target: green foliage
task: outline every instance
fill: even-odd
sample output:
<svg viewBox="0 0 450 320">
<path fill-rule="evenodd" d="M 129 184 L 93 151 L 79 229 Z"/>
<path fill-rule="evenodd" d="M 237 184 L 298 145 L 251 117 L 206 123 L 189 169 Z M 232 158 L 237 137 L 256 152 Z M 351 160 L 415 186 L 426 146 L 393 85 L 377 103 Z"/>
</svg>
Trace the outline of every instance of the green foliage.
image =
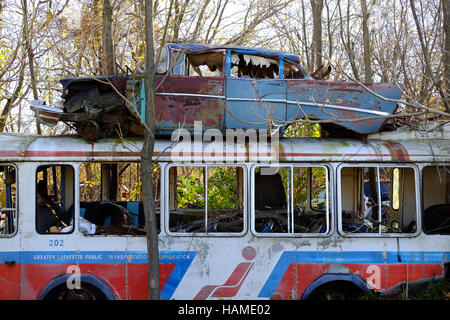
<svg viewBox="0 0 450 320">
<path fill-rule="evenodd" d="M 214 168 L 213 175 L 208 178 L 208 207 L 212 209 L 231 209 L 235 208 L 236 204 L 237 185 L 236 172 L 236 168 L 222 168 Z"/>
<path fill-rule="evenodd" d="M 293 203 L 304 210 L 307 206 L 308 190 L 308 181 L 309 177 L 308 172 L 309 168 L 305 167 L 294 167 L 293 172 Z M 325 195 L 321 194 L 326 183 L 326 176 L 325 169 L 320 167 L 311 168 L 311 197 L 313 209 L 317 209 L 314 202 L 316 200 L 321 203 L 325 204 Z M 290 180 L 290 168 L 280 167 L 278 171 L 282 179 L 285 190 L 288 193 Z"/>
<path fill-rule="evenodd" d="M 213 209 L 232 209 L 236 207 L 237 182 L 236 173 L 237 168 L 225 167 L 208 168 L 208 180 L 207 184 L 208 188 L 208 208 Z M 205 208 L 205 189 L 203 176 L 204 176 L 203 170 L 193 170 L 187 175 L 178 175 L 177 188 L 177 202 L 179 208 Z"/>
<path fill-rule="evenodd" d="M 320 137 L 320 125 L 317 123 L 297 123 L 299 122 L 291 124 L 287 127 L 284 133 L 285 138 L 286 137 L 292 138 L 309 137 Z"/>
<path fill-rule="evenodd" d="M 204 208 L 205 204 L 204 197 L 204 185 L 201 179 L 196 176 L 194 172 L 187 176 L 178 176 L 177 187 L 177 202 L 179 208 Z"/>
</svg>

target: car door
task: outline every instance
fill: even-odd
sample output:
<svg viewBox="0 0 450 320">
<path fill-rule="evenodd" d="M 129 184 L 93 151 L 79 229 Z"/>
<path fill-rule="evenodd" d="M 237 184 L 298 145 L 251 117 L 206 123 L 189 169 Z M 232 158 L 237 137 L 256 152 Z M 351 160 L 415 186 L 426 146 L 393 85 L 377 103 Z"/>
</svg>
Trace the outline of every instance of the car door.
<svg viewBox="0 0 450 320">
<path fill-rule="evenodd" d="M 286 119 L 286 87 L 285 80 L 279 78 L 278 71 L 278 61 L 276 60 L 235 50 L 231 53 L 230 64 L 231 64 L 230 73 L 226 80 L 226 102 L 227 106 L 226 119 L 226 127 L 234 129 L 241 128 L 266 129 L 272 124 L 282 124 Z M 232 72 L 234 68 L 237 72 Z"/>
<path fill-rule="evenodd" d="M 168 74 L 156 78 L 155 112 L 156 128 L 159 134 L 169 134 L 180 127 L 189 130 L 194 130 L 194 121 L 201 121 L 203 129 L 212 128 L 224 129 L 224 89 L 225 79 L 223 69 L 225 55 L 223 50 L 205 53 L 188 53 L 178 50 L 172 50 L 169 67 Z"/>
</svg>

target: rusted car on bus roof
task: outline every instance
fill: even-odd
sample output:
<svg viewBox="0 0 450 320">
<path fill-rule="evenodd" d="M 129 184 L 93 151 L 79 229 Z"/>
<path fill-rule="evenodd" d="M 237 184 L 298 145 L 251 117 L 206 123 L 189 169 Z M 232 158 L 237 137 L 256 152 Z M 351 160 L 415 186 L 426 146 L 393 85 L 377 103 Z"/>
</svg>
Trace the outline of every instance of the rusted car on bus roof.
<svg viewBox="0 0 450 320">
<path fill-rule="evenodd" d="M 395 113 L 397 104 L 389 99 L 400 99 L 403 91 L 395 84 L 368 83 L 364 85 L 378 95 L 375 95 L 356 83 L 331 81 L 323 79 L 330 70 L 319 70 L 311 75 L 300 65 L 300 56 L 273 50 L 235 46 L 215 46 L 196 44 L 168 44 L 163 48 L 160 61 L 156 67 L 155 124 L 156 135 L 169 135 L 177 128 L 193 129 L 195 121 L 201 121 L 203 130 L 214 128 L 221 130 L 242 128 L 265 129 L 279 126 L 282 130 L 295 119 L 333 120 L 323 125 L 324 128 L 334 128 L 359 134 L 367 134 L 382 131 L 388 122 L 386 117 Z M 142 135 L 145 110 L 144 82 L 142 75 L 125 74 L 61 79 L 64 101 L 62 110 L 42 105 L 33 107 L 40 120 L 45 124 L 53 125 L 60 121 L 73 124 L 81 136 L 88 140 L 114 135 L 119 132 L 125 135 Z"/>
</svg>

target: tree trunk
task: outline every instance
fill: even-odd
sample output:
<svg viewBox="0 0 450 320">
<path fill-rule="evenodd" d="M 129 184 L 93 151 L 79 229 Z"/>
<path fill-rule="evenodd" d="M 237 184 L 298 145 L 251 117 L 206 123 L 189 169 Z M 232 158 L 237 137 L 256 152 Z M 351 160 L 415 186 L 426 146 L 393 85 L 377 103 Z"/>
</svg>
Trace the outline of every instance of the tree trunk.
<svg viewBox="0 0 450 320">
<path fill-rule="evenodd" d="M 312 56 L 313 56 L 313 61 L 312 65 L 316 64 L 315 65 L 314 70 L 318 69 L 322 64 L 322 18 L 323 0 L 311 0 L 311 3 L 313 15 L 313 36 L 312 47 L 314 52 Z"/>
<path fill-rule="evenodd" d="M 211 0 L 205 0 L 202 5 L 200 12 L 198 16 L 196 26 L 191 39 L 192 39 L 193 44 L 194 43 L 198 41 L 199 32 L 202 25 L 202 24 L 206 23 L 203 20 L 204 15 L 207 7 L 210 1 Z"/>
<path fill-rule="evenodd" d="M 185 0 L 184 3 L 181 3 L 177 0 L 175 0 L 175 12 L 173 30 L 173 42 L 178 42 L 179 38 L 179 34 L 183 20 L 184 15 L 186 9 L 189 4 L 190 0 Z"/>
<path fill-rule="evenodd" d="M 112 30 L 112 18 L 113 12 L 110 0 L 103 0 L 103 16 L 102 49 L 102 60 L 103 66 L 102 70 L 105 75 L 110 75 L 115 74 L 115 61 L 113 41 Z"/>
<path fill-rule="evenodd" d="M 30 36 L 29 34 L 28 17 L 27 0 L 22 0 L 22 4 L 24 28 L 24 35 L 28 60 L 30 76 L 30 80 L 33 93 L 33 99 L 38 101 L 39 97 L 37 89 L 36 77 L 34 67 L 34 54 L 32 48 Z M 41 136 L 41 129 L 40 124 L 38 119 L 36 117 L 36 126 L 37 134 Z"/>
<path fill-rule="evenodd" d="M 152 159 L 154 147 L 154 139 L 155 135 L 154 122 L 154 60 L 153 14 L 152 9 L 152 0 L 145 0 L 145 35 L 146 45 L 145 68 L 145 102 L 146 100 L 145 121 L 146 125 L 149 129 L 145 131 L 144 143 L 141 152 L 141 165 L 142 187 L 143 200 L 145 217 L 145 225 L 147 237 L 148 271 L 148 298 L 152 300 L 160 300 L 159 275 L 159 256 L 155 206 L 153 195 L 152 170 Z"/>
<path fill-rule="evenodd" d="M 443 24 L 444 36 L 443 53 L 444 75 L 444 92 L 448 98 L 449 93 L 450 79 L 450 2 L 447 0 L 441 0 L 443 8 Z"/>
<path fill-rule="evenodd" d="M 103 11 L 102 44 L 102 73 L 105 75 L 110 75 L 115 74 L 115 63 L 112 28 L 112 18 L 113 12 L 110 0 L 103 0 Z M 104 201 L 116 201 L 117 191 L 117 164 L 101 164 L 101 175 L 102 179 L 101 182 L 102 190 L 101 199 Z"/>
<path fill-rule="evenodd" d="M 365 77 L 365 81 L 368 82 L 373 82 L 372 70 L 371 65 L 371 52 L 370 37 L 368 25 L 368 22 L 370 14 L 367 9 L 366 0 L 361 0 L 361 6 L 363 18 L 362 21 L 363 37 L 364 55 Z"/>
<path fill-rule="evenodd" d="M 414 0 L 410 0 L 411 9 L 418 33 L 419 41 L 421 45 L 423 55 L 425 63 L 425 67 L 427 71 L 428 75 L 432 80 L 433 84 L 436 88 L 440 95 L 442 99 L 445 110 L 448 113 L 450 113 L 450 103 L 448 99 L 447 95 L 442 88 L 440 78 L 439 80 L 433 72 L 431 67 L 428 49 L 425 44 L 424 37 L 417 15 L 414 3 Z"/>
<path fill-rule="evenodd" d="M 359 72 L 355 60 L 355 56 L 353 48 L 353 44 L 351 40 L 349 21 L 350 11 L 350 3 L 351 2 L 347 1 L 347 9 L 346 24 L 347 40 L 345 39 L 344 34 L 344 25 L 343 16 L 341 10 L 340 2 L 338 0 L 337 5 L 339 14 L 340 22 L 340 37 L 344 47 L 348 55 L 353 74 L 356 80 L 360 82 Z"/>
<path fill-rule="evenodd" d="M 313 54 L 313 52 L 310 53 L 310 51 L 308 47 L 307 34 L 306 18 L 304 1 L 303 0 L 301 1 L 302 13 L 302 31 L 304 50 L 306 59 L 306 63 L 308 71 L 313 72 L 314 65 L 311 62 Z"/>
<path fill-rule="evenodd" d="M 24 67 L 22 67 L 20 73 L 18 83 L 14 91 L 14 92 L 10 98 L 8 98 L 0 116 L 0 132 L 4 132 L 6 125 L 7 119 L 11 111 L 14 107 L 14 104 L 18 97 L 20 92 L 22 89 L 24 78 Z"/>
</svg>

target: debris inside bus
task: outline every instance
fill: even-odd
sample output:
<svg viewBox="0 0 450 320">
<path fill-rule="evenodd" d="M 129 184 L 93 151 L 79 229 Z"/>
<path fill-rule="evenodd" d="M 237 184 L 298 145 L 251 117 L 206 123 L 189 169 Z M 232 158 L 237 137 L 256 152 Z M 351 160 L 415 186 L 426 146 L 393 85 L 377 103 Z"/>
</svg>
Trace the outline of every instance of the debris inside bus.
<svg viewBox="0 0 450 320">
<path fill-rule="evenodd" d="M 330 66 L 323 66 L 310 75 L 301 65 L 299 56 L 274 50 L 234 46 L 214 46 L 195 44 L 168 44 L 163 48 L 160 62 L 157 66 L 155 104 L 155 129 L 157 135 L 164 136 L 181 127 L 191 131 L 195 121 L 201 121 L 205 130 L 210 128 L 219 129 L 224 133 L 226 129 L 273 129 L 278 126 L 282 130 L 296 119 L 331 120 L 331 123 L 324 123 L 321 129 L 337 134 L 342 132 L 363 135 L 391 129 L 393 124 L 384 117 L 396 113 L 397 103 L 385 100 L 375 95 L 394 100 L 401 98 L 402 90 L 396 84 L 370 83 L 364 85 L 376 95 L 353 82 L 340 82 L 325 80 L 331 71 Z M 50 106 L 41 101 L 35 102 L 32 107 L 41 123 L 52 126 L 61 121 L 73 127 L 81 137 L 90 142 L 109 137 L 143 136 L 145 116 L 145 94 L 143 75 L 127 73 L 119 75 L 67 78 L 59 80 L 63 87 L 62 101 L 60 105 Z"/>
</svg>

